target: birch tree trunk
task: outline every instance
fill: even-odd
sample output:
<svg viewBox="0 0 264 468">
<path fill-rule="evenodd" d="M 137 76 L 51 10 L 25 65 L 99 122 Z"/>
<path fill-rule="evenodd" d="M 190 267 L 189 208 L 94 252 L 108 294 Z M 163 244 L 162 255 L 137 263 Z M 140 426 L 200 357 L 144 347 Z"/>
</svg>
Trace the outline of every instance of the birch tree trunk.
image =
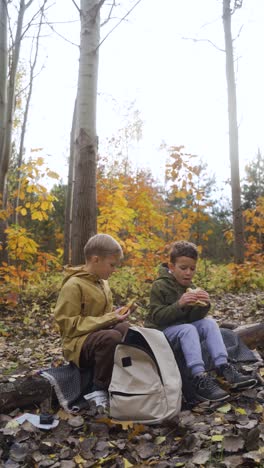
<svg viewBox="0 0 264 468">
<path fill-rule="evenodd" d="M 68 175 L 68 181 L 65 208 L 64 236 L 64 254 L 63 261 L 64 265 L 70 263 L 72 258 L 72 241 L 71 243 L 72 235 L 72 218 L 73 212 L 72 208 L 73 202 L 73 191 L 75 175 L 74 166 L 74 162 L 75 160 L 74 155 L 75 147 L 74 143 L 76 122 L 76 110 L 77 102 L 75 101 L 74 111 L 73 115 L 71 132 L 70 139 L 70 153 Z"/>
<path fill-rule="evenodd" d="M 4 148 L 5 127 L 7 107 L 7 58 L 8 54 L 7 47 L 7 9 L 6 0 L 0 0 L 0 155 L 3 154 Z"/>
<path fill-rule="evenodd" d="M 38 27 L 37 33 L 32 42 L 32 50 L 35 41 L 35 48 L 33 60 L 32 62 L 30 58 L 30 66 L 29 87 L 26 100 L 26 104 L 24 113 L 23 118 L 20 141 L 17 164 L 17 197 L 15 207 L 17 208 L 19 204 L 20 191 L 21 185 L 21 175 L 20 168 L 22 164 L 23 160 L 24 152 L 24 144 L 27 126 L 29 112 L 29 108 L 31 100 L 33 88 L 34 76 L 36 66 L 38 57 L 40 36 L 43 23 L 43 18 L 45 5 L 48 0 L 44 0 L 41 8 L 40 9 L 40 21 Z M 19 224 L 19 214 L 16 210 L 15 217 L 15 224 Z"/>
<path fill-rule="evenodd" d="M 7 116 L 7 78 L 8 60 L 7 37 L 7 5 L 6 0 L 0 0 L 0 187 L 2 186 L 4 188 L 4 182 L 3 182 L 1 162 L 5 149 L 6 120 Z M 0 219 L 0 239 L 2 248 L 0 251 L 0 265 L 3 261 L 7 261 L 7 253 L 5 249 L 6 243 L 6 236 L 5 231 L 6 227 L 6 223 L 4 219 Z M 4 190 L 0 190 L 0 210 L 4 207 L 5 203 L 4 198 Z"/>
<path fill-rule="evenodd" d="M 20 51 L 22 30 L 24 14 L 26 9 L 25 0 L 20 0 L 20 4 L 17 22 L 17 27 L 14 46 L 12 47 L 11 64 L 9 75 L 8 87 L 7 106 L 6 124 L 5 133 L 5 142 L 3 148 L 3 150 L 0 155 L 0 195 L 4 196 L 5 183 L 11 151 L 12 141 L 12 131 L 13 119 L 15 103 L 15 81 Z"/>
<path fill-rule="evenodd" d="M 237 113 L 236 86 L 234 68 L 233 45 L 231 27 L 231 0 L 223 0 L 223 22 L 225 42 L 226 62 L 226 72 L 228 99 L 229 138 L 229 153 L 231 169 L 231 180 L 232 202 L 234 236 L 234 255 L 236 263 L 243 263 L 244 259 L 244 230 L 242 209 L 241 202 L 241 194 L 239 168 L 239 149 L 238 136 Z"/>
<path fill-rule="evenodd" d="M 98 0 L 81 0 L 81 22 L 80 55 L 77 100 L 75 154 L 75 178 L 73 202 L 72 248 L 72 264 L 78 264 L 83 263 L 84 259 L 83 254 L 83 248 L 88 238 L 95 234 L 97 230 L 96 221 L 96 169 L 97 147 L 96 122 L 97 83 L 98 77 L 98 62 L 99 54 L 98 50 L 100 37 L 100 8 L 103 2 Z"/>
</svg>

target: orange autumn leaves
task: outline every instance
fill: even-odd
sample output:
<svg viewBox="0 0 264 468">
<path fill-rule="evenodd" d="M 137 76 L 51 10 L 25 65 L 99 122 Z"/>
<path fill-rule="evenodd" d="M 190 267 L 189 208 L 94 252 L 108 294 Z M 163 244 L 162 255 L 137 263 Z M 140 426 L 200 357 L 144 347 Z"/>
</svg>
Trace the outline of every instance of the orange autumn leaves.
<svg viewBox="0 0 264 468">
<path fill-rule="evenodd" d="M 98 199 L 98 232 L 106 232 L 118 238 L 124 249 L 126 255 L 125 259 L 126 263 L 132 266 L 143 265 L 146 270 L 157 265 L 160 253 L 164 251 L 164 245 L 176 239 L 192 239 L 197 242 L 207 239 L 212 231 L 207 227 L 206 231 L 200 229 L 200 224 L 210 218 L 206 211 L 211 207 L 201 180 L 202 166 L 196 163 L 196 157 L 183 153 L 181 148 L 173 147 L 170 152 L 170 159 L 166 168 L 166 188 L 157 185 L 150 174 L 142 170 L 134 174 L 126 166 L 116 171 L 99 164 L 97 193 Z"/>
</svg>

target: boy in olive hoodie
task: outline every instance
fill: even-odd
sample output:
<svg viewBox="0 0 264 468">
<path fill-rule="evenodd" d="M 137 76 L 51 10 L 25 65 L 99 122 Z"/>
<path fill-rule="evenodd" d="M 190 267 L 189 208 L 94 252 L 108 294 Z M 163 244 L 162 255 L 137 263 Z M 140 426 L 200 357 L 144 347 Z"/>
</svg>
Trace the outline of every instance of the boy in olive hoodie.
<svg viewBox="0 0 264 468">
<path fill-rule="evenodd" d="M 150 298 L 150 312 L 145 322 L 145 326 L 156 328 L 163 331 L 175 352 L 181 347 L 187 366 L 190 371 L 197 398 L 202 401 L 206 400 L 217 401 L 228 398 L 228 393 L 222 389 L 211 375 L 206 373 L 201 350 L 201 341 L 205 340 L 208 351 L 214 363 L 217 375 L 223 380 L 228 383 L 230 387 L 237 390 L 254 386 L 257 382 L 254 378 L 246 376 L 238 372 L 227 360 L 227 351 L 223 341 L 221 333 L 215 320 L 206 316 L 210 308 L 210 301 L 209 294 L 200 288 L 196 289 L 191 280 L 195 273 L 198 256 L 197 247 L 192 243 L 184 241 L 174 242 L 171 248 L 169 264 L 161 265 L 158 278 L 153 283 Z"/>
<path fill-rule="evenodd" d="M 123 257 L 122 249 L 118 242 L 110 236 L 105 234 L 97 234 L 89 239 L 84 248 L 85 265 L 65 268 L 66 275 L 57 302 L 54 313 L 61 332 L 64 357 L 81 368 L 93 367 L 94 371 L 92 392 L 85 396 L 86 400 L 94 401 L 97 406 L 108 407 L 108 394 L 107 390 L 110 383 L 113 368 L 115 347 L 121 342 L 129 327 L 129 323 L 125 321 L 130 313 L 129 309 L 125 314 L 120 313 L 122 308 L 113 310 L 112 295 L 107 281 Z"/>
</svg>

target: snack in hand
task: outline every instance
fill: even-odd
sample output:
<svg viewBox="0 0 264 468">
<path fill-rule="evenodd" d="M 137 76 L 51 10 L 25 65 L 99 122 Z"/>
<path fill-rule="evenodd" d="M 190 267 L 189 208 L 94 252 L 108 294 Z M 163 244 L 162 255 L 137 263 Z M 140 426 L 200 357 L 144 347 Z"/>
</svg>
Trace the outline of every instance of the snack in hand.
<svg viewBox="0 0 264 468">
<path fill-rule="evenodd" d="M 120 315 L 125 315 L 128 311 L 132 312 L 137 308 L 137 304 L 135 303 L 135 299 L 131 300 L 126 306 L 122 307 L 122 308 L 119 312 Z"/>
<path fill-rule="evenodd" d="M 207 303 L 203 301 L 198 300 L 192 303 L 187 304 L 193 306 L 197 305 L 202 306 L 207 306 Z M 186 292 L 191 292 L 196 293 L 202 290 L 200 289 L 202 288 L 191 289 L 193 288 L 187 288 Z"/>
</svg>

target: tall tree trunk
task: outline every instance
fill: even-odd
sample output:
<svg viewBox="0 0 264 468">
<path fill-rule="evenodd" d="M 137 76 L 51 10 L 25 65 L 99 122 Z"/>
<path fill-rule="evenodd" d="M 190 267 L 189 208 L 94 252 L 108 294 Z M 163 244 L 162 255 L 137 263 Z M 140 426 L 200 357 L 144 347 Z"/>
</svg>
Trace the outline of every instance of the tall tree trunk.
<svg viewBox="0 0 264 468">
<path fill-rule="evenodd" d="M 10 67 L 8 87 L 7 106 L 6 124 L 5 135 L 5 141 L 3 151 L 0 155 L 0 195 L 4 195 L 5 186 L 5 182 L 10 158 L 12 143 L 12 132 L 13 118 L 15 106 L 15 82 L 18 63 L 20 51 L 21 42 L 22 30 L 24 15 L 26 9 L 25 0 L 20 0 L 20 4 L 17 22 L 17 28 L 16 33 L 15 42 L 12 48 L 11 67 Z"/>
<path fill-rule="evenodd" d="M 77 101 L 76 130 L 75 173 L 75 178 L 73 204 L 72 247 L 72 263 L 75 264 L 83 263 L 84 259 L 83 254 L 83 248 L 88 238 L 95 234 L 97 230 L 96 219 L 96 169 L 97 147 L 96 122 L 96 111 L 98 68 L 98 62 L 99 54 L 98 50 L 100 37 L 100 8 L 103 2 L 98 0 L 81 0 L 81 23 L 80 56 Z"/>
<path fill-rule="evenodd" d="M 6 120 L 7 104 L 7 57 L 8 53 L 7 48 L 7 9 L 6 0 L 0 0 L 0 156 L 4 150 L 5 124 Z"/>
<path fill-rule="evenodd" d="M 29 87 L 26 101 L 26 105 L 23 117 L 23 120 L 21 132 L 20 143 L 18 155 L 17 170 L 17 197 L 15 207 L 17 208 L 19 204 L 20 195 L 21 179 L 21 175 L 20 168 L 22 164 L 23 160 L 24 150 L 24 143 L 26 132 L 29 111 L 29 107 L 31 99 L 33 88 L 34 74 L 37 62 L 39 49 L 39 43 L 41 30 L 43 22 L 44 9 L 47 2 L 47 0 L 44 0 L 42 6 L 40 10 L 41 11 L 40 20 L 37 33 L 32 42 L 32 50 L 35 41 L 35 48 L 33 62 L 30 58 L 30 68 Z M 18 224 L 19 220 L 19 215 L 16 210 L 15 217 L 15 223 Z"/>
<path fill-rule="evenodd" d="M 5 151 L 5 138 L 6 128 L 7 106 L 7 68 L 8 60 L 7 37 L 7 7 L 6 0 L 0 0 L 0 209 L 4 208 L 4 178 L 2 175 L 2 169 L 1 164 L 2 156 Z M 4 219 L 0 219 L 0 239 L 2 247 L 0 251 L 0 265 L 3 261 L 7 261 L 6 242 L 6 236 L 5 232 L 6 226 L 6 222 Z"/>
<path fill-rule="evenodd" d="M 72 236 L 72 217 L 73 191 L 75 174 L 74 173 L 74 163 L 75 159 L 74 155 L 75 147 L 74 142 L 75 138 L 76 122 L 76 111 L 77 101 L 75 101 L 71 132 L 70 141 L 70 153 L 68 175 L 68 182 L 65 209 L 64 237 L 64 252 L 63 263 L 67 264 L 71 262 L 72 254 L 72 246 L 71 242 Z"/>
<path fill-rule="evenodd" d="M 243 263 L 244 259 L 244 230 L 242 209 L 241 202 L 240 176 L 239 173 L 239 151 L 238 136 L 237 113 L 236 88 L 234 68 L 233 45 L 231 27 L 231 0 L 223 0 L 223 22 L 225 42 L 226 62 L 226 73 L 228 97 L 229 138 L 229 151 L 231 170 L 231 180 L 232 202 L 233 217 L 234 237 L 234 255 L 236 263 Z"/>
</svg>

